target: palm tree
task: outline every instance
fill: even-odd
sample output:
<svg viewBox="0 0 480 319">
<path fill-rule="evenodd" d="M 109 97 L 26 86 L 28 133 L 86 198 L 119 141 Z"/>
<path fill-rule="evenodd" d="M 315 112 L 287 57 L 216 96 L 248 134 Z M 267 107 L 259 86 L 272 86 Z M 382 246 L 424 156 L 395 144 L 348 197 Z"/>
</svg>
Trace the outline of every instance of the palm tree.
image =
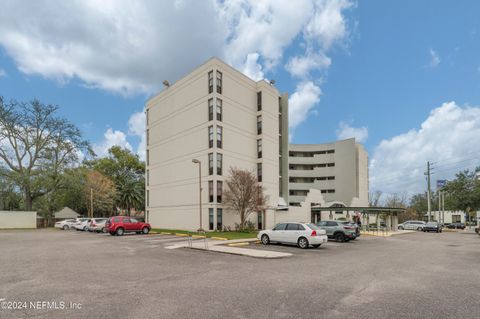
<svg viewBox="0 0 480 319">
<path fill-rule="evenodd" d="M 130 215 L 131 208 L 139 209 L 142 208 L 144 201 L 144 184 L 140 182 L 136 181 L 126 181 L 119 184 L 117 190 L 118 198 L 118 202 L 121 208 L 127 210 L 128 217 Z"/>
</svg>

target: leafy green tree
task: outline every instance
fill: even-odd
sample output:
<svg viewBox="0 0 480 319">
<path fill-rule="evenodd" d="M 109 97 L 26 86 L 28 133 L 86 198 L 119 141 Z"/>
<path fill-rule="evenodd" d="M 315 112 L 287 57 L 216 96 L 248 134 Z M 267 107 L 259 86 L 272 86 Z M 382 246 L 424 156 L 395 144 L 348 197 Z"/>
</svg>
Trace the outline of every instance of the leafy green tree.
<svg viewBox="0 0 480 319">
<path fill-rule="evenodd" d="M 87 166 L 100 172 L 111 179 L 115 184 L 117 196 L 115 203 L 118 207 L 130 214 L 130 209 L 145 210 L 145 164 L 138 156 L 127 149 L 123 149 L 118 146 L 114 146 L 108 150 L 108 156 L 103 158 L 99 158 L 86 162 Z"/>
<path fill-rule="evenodd" d="M 443 190 L 448 194 L 449 204 L 456 209 L 462 210 L 471 215 L 476 211 L 480 209 L 480 181 L 476 177 L 476 173 L 480 171 L 480 167 L 473 171 L 465 170 L 457 173 L 455 179 L 448 181 Z"/>
<path fill-rule="evenodd" d="M 62 172 L 78 162 L 78 156 L 79 152 L 91 153 L 89 143 L 81 138 L 81 134 L 78 128 L 66 120 L 57 116 L 58 106 L 44 104 L 37 100 L 26 103 L 14 101 L 6 104 L 0 96 L 0 164 L 3 168 L 0 172 L 3 176 L 16 185 L 23 193 L 25 210 L 31 210 L 34 200 L 58 189 L 61 183 Z"/>
</svg>

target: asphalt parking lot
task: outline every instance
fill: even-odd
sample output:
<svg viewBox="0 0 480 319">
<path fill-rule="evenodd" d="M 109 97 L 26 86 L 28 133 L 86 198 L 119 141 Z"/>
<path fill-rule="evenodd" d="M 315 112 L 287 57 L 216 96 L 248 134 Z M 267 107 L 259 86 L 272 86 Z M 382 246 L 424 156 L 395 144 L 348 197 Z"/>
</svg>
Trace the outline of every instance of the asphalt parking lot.
<svg viewBox="0 0 480 319">
<path fill-rule="evenodd" d="M 480 236 L 472 233 L 413 233 L 384 238 L 363 237 L 348 243 L 331 242 L 317 249 L 301 250 L 293 246 L 273 245 L 266 247 L 252 245 L 248 248 L 292 252 L 293 256 L 281 259 L 268 260 L 186 249 L 168 250 L 163 247 L 185 239 L 160 235 L 133 235 L 120 237 L 72 231 L 37 230 L 33 231 L 0 231 L 0 300 L 15 302 L 64 302 L 67 308 L 73 303 L 73 309 L 45 309 L 40 303 L 35 310 L 27 303 L 27 309 L 16 310 L 0 309 L 0 318 L 275 318 L 479 318 L 480 312 Z"/>
</svg>

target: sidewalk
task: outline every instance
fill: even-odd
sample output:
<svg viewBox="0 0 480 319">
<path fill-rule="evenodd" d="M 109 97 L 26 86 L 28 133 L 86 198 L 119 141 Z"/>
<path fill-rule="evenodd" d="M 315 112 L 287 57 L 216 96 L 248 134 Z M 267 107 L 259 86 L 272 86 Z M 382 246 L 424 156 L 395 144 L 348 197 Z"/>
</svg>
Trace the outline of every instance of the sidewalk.
<svg viewBox="0 0 480 319">
<path fill-rule="evenodd" d="M 404 234 L 417 232 L 413 230 L 399 230 L 397 231 L 361 231 L 361 235 L 371 236 L 384 237 L 390 237 L 395 235 L 399 235 Z"/>
<path fill-rule="evenodd" d="M 202 240 L 196 240 L 189 245 L 188 241 L 169 246 L 164 248 L 168 249 L 187 248 L 231 254 L 251 257 L 258 258 L 264 258 L 269 259 L 282 258 L 287 257 L 293 254 L 264 250 L 260 250 L 245 248 L 240 248 L 236 247 L 228 246 L 228 244 L 232 244 L 250 242 L 254 242 L 258 240 L 255 238 L 250 239 L 241 239 L 222 241 L 208 240 L 210 239 Z"/>
</svg>

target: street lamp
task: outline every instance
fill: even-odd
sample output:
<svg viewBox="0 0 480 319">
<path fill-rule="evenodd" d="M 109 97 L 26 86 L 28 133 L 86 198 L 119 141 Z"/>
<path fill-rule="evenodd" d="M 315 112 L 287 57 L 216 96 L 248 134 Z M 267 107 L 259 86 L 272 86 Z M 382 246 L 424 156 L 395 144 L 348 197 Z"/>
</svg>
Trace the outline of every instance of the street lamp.
<svg viewBox="0 0 480 319">
<path fill-rule="evenodd" d="M 192 159 L 192 162 L 199 165 L 199 203 L 200 221 L 200 226 L 198 230 L 196 231 L 200 232 L 204 232 L 202 225 L 202 199 L 201 192 L 202 194 L 201 179 L 201 161 L 197 159 Z"/>
</svg>

